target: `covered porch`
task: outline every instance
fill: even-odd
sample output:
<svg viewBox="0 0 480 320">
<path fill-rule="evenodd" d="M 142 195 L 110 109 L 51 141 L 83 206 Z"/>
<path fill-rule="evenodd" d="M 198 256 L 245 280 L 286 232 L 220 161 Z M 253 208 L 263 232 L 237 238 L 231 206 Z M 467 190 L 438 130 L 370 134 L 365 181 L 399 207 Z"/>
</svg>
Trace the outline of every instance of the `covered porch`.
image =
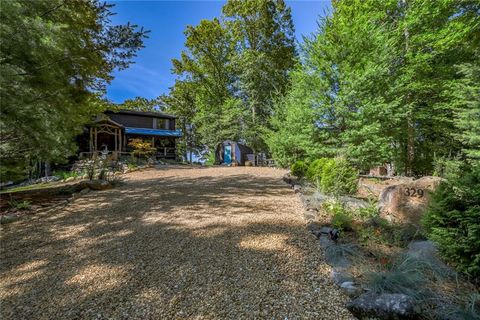
<svg viewBox="0 0 480 320">
<path fill-rule="evenodd" d="M 160 159 L 176 159 L 176 139 L 182 136 L 181 130 L 175 130 L 155 129 L 126 127 L 108 118 L 100 118 L 87 127 L 88 133 L 88 151 L 84 149 L 79 155 L 80 159 L 103 157 L 112 160 L 118 160 L 123 156 L 131 156 L 132 148 L 128 144 L 131 139 L 136 139 L 140 138 L 144 141 L 150 141 L 152 146 L 156 149 L 154 157 Z"/>
</svg>

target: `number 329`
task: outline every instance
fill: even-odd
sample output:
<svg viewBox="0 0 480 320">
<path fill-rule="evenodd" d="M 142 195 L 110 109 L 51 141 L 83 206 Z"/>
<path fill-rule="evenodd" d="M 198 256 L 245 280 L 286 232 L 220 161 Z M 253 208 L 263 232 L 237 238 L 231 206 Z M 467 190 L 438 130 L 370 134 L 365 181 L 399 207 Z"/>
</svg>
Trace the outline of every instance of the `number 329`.
<svg viewBox="0 0 480 320">
<path fill-rule="evenodd" d="M 405 195 L 411 197 L 415 197 L 422 198 L 424 195 L 424 191 L 423 189 L 409 188 L 405 188 Z"/>
</svg>

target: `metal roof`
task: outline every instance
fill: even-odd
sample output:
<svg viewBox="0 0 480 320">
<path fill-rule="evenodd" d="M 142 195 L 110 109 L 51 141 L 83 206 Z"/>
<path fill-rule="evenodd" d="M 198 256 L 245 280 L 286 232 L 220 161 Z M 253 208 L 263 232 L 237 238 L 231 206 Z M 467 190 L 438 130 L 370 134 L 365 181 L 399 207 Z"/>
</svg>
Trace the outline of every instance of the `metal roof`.
<svg viewBox="0 0 480 320">
<path fill-rule="evenodd" d="M 139 135 L 156 136 L 167 137 L 180 137 L 183 135 L 182 134 L 181 130 L 175 130 L 155 129 L 143 128 L 125 127 L 125 132 L 126 134 Z"/>
</svg>

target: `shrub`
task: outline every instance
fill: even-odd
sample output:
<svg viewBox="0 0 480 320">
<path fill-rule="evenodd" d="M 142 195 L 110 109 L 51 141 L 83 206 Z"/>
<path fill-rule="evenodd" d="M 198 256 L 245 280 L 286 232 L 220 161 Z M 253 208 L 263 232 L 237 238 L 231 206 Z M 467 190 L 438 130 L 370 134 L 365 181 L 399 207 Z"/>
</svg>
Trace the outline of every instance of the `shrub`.
<svg viewBox="0 0 480 320">
<path fill-rule="evenodd" d="M 154 155 L 156 150 L 156 149 L 152 144 L 150 141 L 145 141 L 139 138 L 134 138 L 136 139 L 131 139 L 127 145 L 133 148 L 132 155 L 133 156 L 135 156 L 139 158 L 148 158 Z"/>
<path fill-rule="evenodd" d="M 296 161 L 291 167 L 291 173 L 295 176 L 299 178 L 303 178 L 308 168 L 308 167 L 304 161 L 298 160 L 300 161 Z"/>
<path fill-rule="evenodd" d="M 331 201 L 323 203 L 323 208 L 326 212 L 332 216 L 331 221 L 332 226 L 337 229 L 342 230 L 353 230 L 353 218 L 351 214 L 345 207 L 343 204 L 337 201 Z"/>
<path fill-rule="evenodd" d="M 347 161 L 337 158 L 332 161 L 328 161 L 324 164 L 321 175 L 319 186 L 322 192 L 327 193 L 338 195 L 347 194 L 351 194 L 355 193 L 357 189 L 358 179 L 358 172 L 354 168 L 349 165 Z"/>
<path fill-rule="evenodd" d="M 27 210 L 31 207 L 31 203 L 30 202 L 26 200 L 18 201 L 14 199 L 11 199 L 9 202 L 10 206 L 13 208 L 20 210 Z"/>
<path fill-rule="evenodd" d="M 439 244 L 442 255 L 453 264 L 461 271 L 473 277 L 480 277 L 480 165 L 465 165 L 462 175 L 453 175 L 447 182 L 443 182 L 433 194 L 428 208 L 423 218 L 422 222 L 428 237 Z"/>
<path fill-rule="evenodd" d="M 54 175 L 59 177 L 64 180 L 68 178 L 73 177 L 75 178 L 78 177 L 78 173 L 74 171 L 57 171 L 53 173 L 55 174 Z"/>
<path fill-rule="evenodd" d="M 310 164 L 306 173 L 306 175 L 307 179 L 311 181 L 316 183 L 318 181 L 317 180 L 321 179 L 322 172 L 324 165 L 328 162 L 333 160 L 331 159 L 325 158 L 321 158 L 316 160 L 315 160 Z"/>
</svg>

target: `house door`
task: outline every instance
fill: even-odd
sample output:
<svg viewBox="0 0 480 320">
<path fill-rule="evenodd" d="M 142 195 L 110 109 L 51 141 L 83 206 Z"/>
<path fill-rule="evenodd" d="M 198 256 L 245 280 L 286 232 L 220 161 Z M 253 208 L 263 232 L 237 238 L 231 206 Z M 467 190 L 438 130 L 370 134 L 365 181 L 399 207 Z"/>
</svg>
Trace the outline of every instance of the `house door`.
<svg viewBox="0 0 480 320">
<path fill-rule="evenodd" d="M 231 155 L 231 147 L 230 145 L 226 145 L 224 148 L 224 163 L 226 164 L 230 164 L 232 162 Z"/>
</svg>

